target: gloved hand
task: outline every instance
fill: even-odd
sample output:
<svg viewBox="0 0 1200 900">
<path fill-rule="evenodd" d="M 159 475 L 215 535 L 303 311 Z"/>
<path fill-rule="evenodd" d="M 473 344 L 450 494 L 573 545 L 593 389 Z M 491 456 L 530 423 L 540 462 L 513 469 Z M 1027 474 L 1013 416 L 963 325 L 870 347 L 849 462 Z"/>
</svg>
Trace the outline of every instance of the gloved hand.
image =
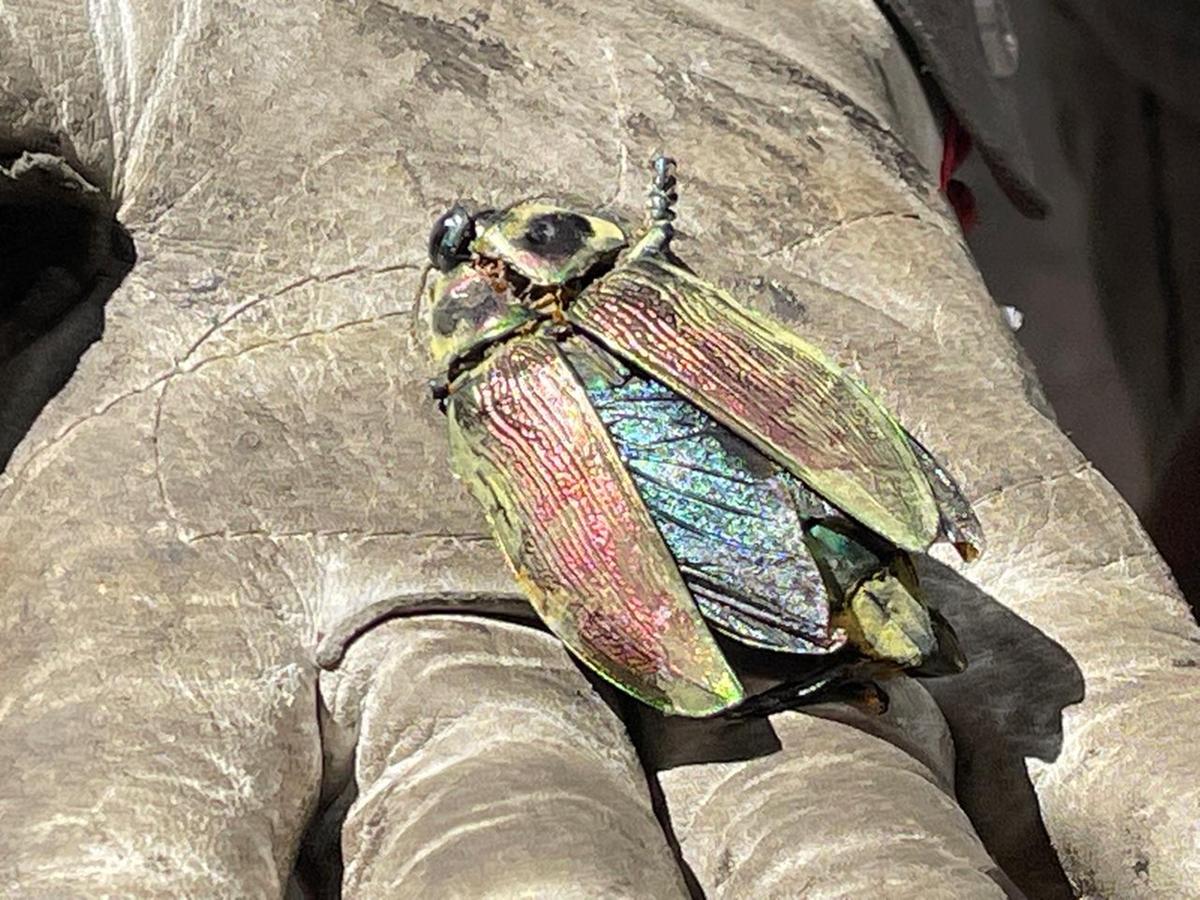
<svg viewBox="0 0 1200 900">
<path fill-rule="evenodd" d="M 500 5 L 166 1 L 55 8 L 21 0 L 4 5 L 0 83 L 5 145 L 53 150 L 115 201 L 139 259 L 108 305 L 106 333 L 32 429 L 0 478 L 0 822 L 0 882 L 9 896 L 280 896 L 310 821 L 305 879 L 338 877 L 327 839 L 341 828 L 346 896 L 688 896 L 778 896 L 999 897 L 1015 883 L 1036 896 L 1196 896 L 1196 842 L 1197 630 L 1130 511 L 1056 428 L 934 185 L 939 137 L 914 75 L 883 18 L 868 0 L 728 8 L 720 3 Z M 516 621 L 461 614 L 517 610 L 516 591 L 474 504 L 448 474 L 444 423 L 428 394 L 424 338 L 414 313 L 432 218 L 459 196 L 495 206 L 544 192 L 637 214 L 644 161 L 658 147 L 679 158 L 682 187 L 679 251 L 701 274 L 783 318 L 858 374 L 952 470 L 975 503 L 991 546 L 968 570 L 943 557 L 922 564 L 928 593 L 963 636 L 972 669 L 940 683 L 891 682 L 892 711 L 875 719 L 842 707 L 741 725 L 669 721 L 606 701 L 551 636 Z M 391 612 L 455 608 L 457 614 L 390 616 Z"/>
</svg>

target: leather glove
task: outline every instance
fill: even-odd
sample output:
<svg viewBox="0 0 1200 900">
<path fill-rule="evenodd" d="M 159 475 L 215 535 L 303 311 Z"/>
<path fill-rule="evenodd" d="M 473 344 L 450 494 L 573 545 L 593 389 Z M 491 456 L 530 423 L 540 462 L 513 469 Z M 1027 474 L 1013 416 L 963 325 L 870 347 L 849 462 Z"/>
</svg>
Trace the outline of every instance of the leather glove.
<svg viewBox="0 0 1200 900">
<path fill-rule="evenodd" d="M 865 0 L 786 5 L 632 4 L 476 5 L 165 0 L 46 9 L 32 0 L 9 0 L 0 19 L 3 145 L 53 152 L 108 198 L 136 243 L 138 261 L 107 305 L 105 333 L 33 427 L 0 478 L 0 822 L 0 880 L 9 896 L 269 896 L 291 889 L 342 879 L 346 896 L 781 896 L 998 897 L 1006 895 L 1196 896 L 1196 779 L 1189 741 L 1198 729 L 1196 628 L 1130 510 L 1057 429 L 936 188 L 938 133 L 915 76 L 878 9 Z M 432 218 L 460 196 L 497 206 L 531 194 L 566 195 L 635 213 L 642 203 L 643 161 L 658 147 L 680 159 L 680 252 L 701 274 L 779 316 L 862 378 L 952 470 L 975 504 L 991 543 L 983 559 L 962 571 L 945 556 L 922 562 L 927 591 L 962 635 L 973 666 L 943 683 L 893 682 L 891 712 L 875 719 L 838 706 L 742 726 L 666 721 L 611 703 L 545 632 L 482 614 L 511 608 L 515 590 L 474 504 L 448 473 L 444 423 L 427 393 L 429 366 L 414 310 Z"/>
</svg>

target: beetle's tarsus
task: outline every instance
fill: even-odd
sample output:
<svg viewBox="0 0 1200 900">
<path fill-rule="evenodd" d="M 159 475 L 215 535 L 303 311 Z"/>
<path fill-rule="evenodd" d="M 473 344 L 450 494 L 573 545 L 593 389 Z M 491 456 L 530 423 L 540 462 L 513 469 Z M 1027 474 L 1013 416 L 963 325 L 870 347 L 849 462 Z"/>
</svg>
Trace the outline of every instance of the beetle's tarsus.
<svg viewBox="0 0 1200 900">
<path fill-rule="evenodd" d="M 848 677 L 844 669 L 837 669 L 820 677 L 785 683 L 749 698 L 723 714 L 726 718 L 737 719 L 766 717 L 780 712 L 796 710 L 822 703 L 843 703 L 872 715 L 882 715 L 889 708 L 889 696 L 877 682 L 869 678 Z"/>
</svg>

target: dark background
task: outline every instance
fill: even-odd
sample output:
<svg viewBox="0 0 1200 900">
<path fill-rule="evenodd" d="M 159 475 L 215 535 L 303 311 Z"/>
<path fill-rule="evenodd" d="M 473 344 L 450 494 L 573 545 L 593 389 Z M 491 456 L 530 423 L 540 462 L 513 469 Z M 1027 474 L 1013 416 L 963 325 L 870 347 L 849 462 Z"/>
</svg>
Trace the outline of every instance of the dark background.
<svg viewBox="0 0 1200 900">
<path fill-rule="evenodd" d="M 1200 4 L 1190 0 L 1008 0 L 1020 42 L 1020 66 L 1012 80 L 1040 186 L 1052 202 L 1052 214 L 1041 223 L 1023 218 L 1005 199 L 976 156 L 958 175 L 976 192 L 980 220 L 967 236 L 996 302 L 1015 306 L 1026 315 L 1018 338 L 1034 362 L 1060 424 L 1134 507 L 1171 565 L 1195 609 L 1200 598 L 1200 535 L 1194 511 L 1200 503 L 1200 148 Z"/>
</svg>

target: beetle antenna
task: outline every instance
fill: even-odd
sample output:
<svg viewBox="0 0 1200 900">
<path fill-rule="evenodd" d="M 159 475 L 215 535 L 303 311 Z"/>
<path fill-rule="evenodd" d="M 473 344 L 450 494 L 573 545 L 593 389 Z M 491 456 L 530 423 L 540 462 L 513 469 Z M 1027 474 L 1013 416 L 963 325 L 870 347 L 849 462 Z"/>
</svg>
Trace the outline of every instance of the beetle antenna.
<svg viewBox="0 0 1200 900">
<path fill-rule="evenodd" d="M 662 256 L 679 265 L 683 265 L 670 250 L 670 244 L 675 235 L 674 220 L 676 216 L 674 206 L 678 199 L 675 160 L 660 153 L 656 152 L 651 160 L 653 175 L 647 201 L 648 222 L 644 234 L 628 252 L 628 258 L 634 259 L 644 255 Z"/>
<path fill-rule="evenodd" d="M 651 162 L 653 177 L 648 195 L 649 228 L 660 232 L 660 250 L 667 250 L 675 232 L 673 223 L 676 217 L 674 206 L 678 200 L 675 160 L 659 152 L 655 152 Z"/>
<path fill-rule="evenodd" d="M 433 265 L 427 264 L 421 270 L 413 303 L 413 307 L 411 315 L 410 332 L 415 338 L 421 329 L 422 301 L 430 273 L 433 269 Z"/>
</svg>

